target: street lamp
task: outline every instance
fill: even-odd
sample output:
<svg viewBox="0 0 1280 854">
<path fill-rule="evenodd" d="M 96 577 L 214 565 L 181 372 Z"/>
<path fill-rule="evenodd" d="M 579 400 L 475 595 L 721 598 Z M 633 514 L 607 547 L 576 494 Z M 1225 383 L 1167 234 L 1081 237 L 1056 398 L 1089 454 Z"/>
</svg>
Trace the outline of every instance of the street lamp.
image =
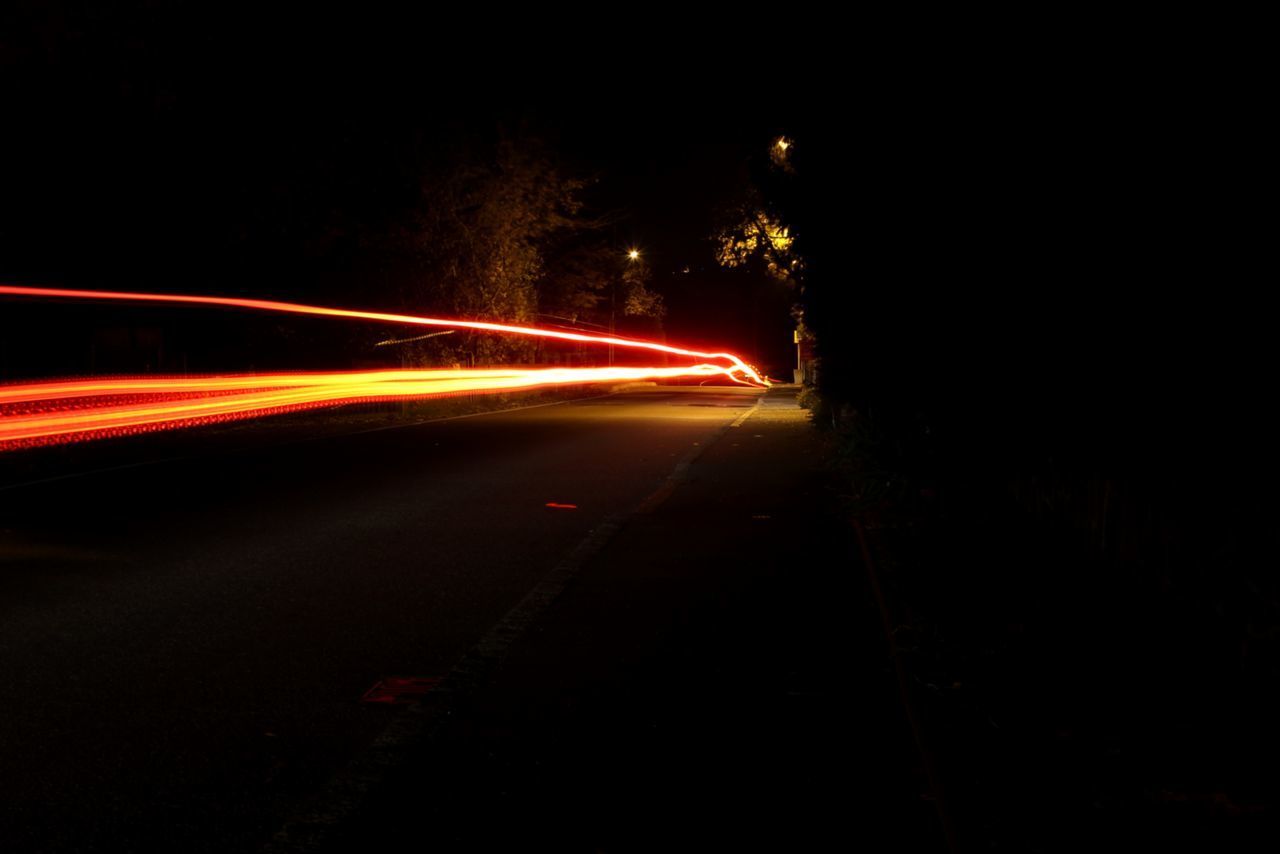
<svg viewBox="0 0 1280 854">
<path fill-rule="evenodd" d="M 611 293 L 610 337 L 616 337 L 616 301 L 617 279 L 612 282 Z M 629 263 L 635 263 L 640 257 L 640 252 L 637 248 L 633 247 L 627 251 L 626 256 Z M 608 350 L 609 366 L 612 367 L 614 363 L 614 344 L 610 342 Z"/>
</svg>

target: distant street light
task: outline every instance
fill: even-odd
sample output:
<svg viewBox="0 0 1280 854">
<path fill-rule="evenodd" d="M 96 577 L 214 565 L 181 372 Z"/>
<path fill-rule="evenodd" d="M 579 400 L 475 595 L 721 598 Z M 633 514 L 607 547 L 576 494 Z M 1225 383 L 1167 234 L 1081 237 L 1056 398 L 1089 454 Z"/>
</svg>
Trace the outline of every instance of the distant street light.
<svg viewBox="0 0 1280 854">
<path fill-rule="evenodd" d="M 610 323 L 609 328 L 611 337 L 616 335 L 616 301 L 617 279 L 612 281 L 611 292 L 611 304 Z M 640 256 L 640 251 L 633 247 L 626 252 L 629 262 L 636 262 Z M 611 342 L 608 347 L 608 362 L 609 366 L 613 366 L 614 362 L 614 346 Z"/>
</svg>

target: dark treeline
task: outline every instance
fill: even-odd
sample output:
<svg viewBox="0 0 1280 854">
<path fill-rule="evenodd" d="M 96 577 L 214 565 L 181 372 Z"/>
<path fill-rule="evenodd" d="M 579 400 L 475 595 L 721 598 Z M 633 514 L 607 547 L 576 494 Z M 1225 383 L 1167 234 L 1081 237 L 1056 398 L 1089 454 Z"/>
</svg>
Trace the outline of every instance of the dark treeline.
<svg viewBox="0 0 1280 854">
<path fill-rule="evenodd" d="M 951 643 L 957 685 L 990 660 L 988 699 L 1005 696 L 1003 747 L 969 759 L 1002 769 L 984 794 L 988 810 L 1003 796 L 1047 851 L 1114 819 L 1113 827 L 1159 829 L 1146 839 L 1180 843 L 1179 834 L 1196 826 L 1228 847 L 1275 817 L 1277 790 L 1261 769 L 1278 758 L 1274 726 L 1280 608 L 1276 579 L 1277 457 L 1270 391 L 1276 341 L 1256 260 L 1261 245 L 1259 128 L 1249 97 L 1206 79 L 1144 69 L 1103 73 L 1025 62 L 980 73 L 970 64 L 867 91 L 848 103 L 856 131 L 823 120 L 796 132 L 795 177 L 769 173 L 773 196 L 795 223 L 806 262 L 806 322 L 817 336 L 823 420 L 843 433 L 869 493 L 916 526 L 901 550 L 920 575 L 906 606 Z M 1046 759 L 1035 738 L 1069 738 L 1076 760 Z M 997 731 L 983 719 L 973 744 Z M 1094 753 L 1107 759 L 1081 770 Z"/>
<path fill-rule="evenodd" d="M 1087 470 L 1144 484 L 1165 504 L 1193 497 L 1203 511 L 1240 497 L 1270 501 L 1267 473 L 1275 471 L 1267 386 L 1275 346 L 1253 253 L 1261 230 L 1251 199 L 1253 123 L 1246 106 L 1193 86 L 1183 91 L 1171 80 L 1151 91 L 1127 91 L 1123 84 L 1040 76 L 1019 82 L 1000 74 L 868 93 L 865 129 L 854 137 L 819 122 L 796 148 L 798 178 L 780 177 L 774 194 L 795 220 L 809 272 L 805 297 L 807 323 L 818 333 L 822 385 L 837 418 L 868 418 L 935 461 L 933 475 L 994 483 Z"/>
</svg>

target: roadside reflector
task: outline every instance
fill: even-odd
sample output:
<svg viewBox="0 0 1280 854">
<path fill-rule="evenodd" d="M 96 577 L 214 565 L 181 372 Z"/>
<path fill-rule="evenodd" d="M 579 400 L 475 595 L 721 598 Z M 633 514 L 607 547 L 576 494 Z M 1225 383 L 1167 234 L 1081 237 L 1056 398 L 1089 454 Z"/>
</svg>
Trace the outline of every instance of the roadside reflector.
<svg viewBox="0 0 1280 854">
<path fill-rule="evenodd" d="M 439 684 L 441 679 L 437 677 L 428 678 L 418 677 L 387 677 L 377 683 L 362 696 L 361 702 L 383 704 L 406 704 L 414 702 Z"/>
</svg>

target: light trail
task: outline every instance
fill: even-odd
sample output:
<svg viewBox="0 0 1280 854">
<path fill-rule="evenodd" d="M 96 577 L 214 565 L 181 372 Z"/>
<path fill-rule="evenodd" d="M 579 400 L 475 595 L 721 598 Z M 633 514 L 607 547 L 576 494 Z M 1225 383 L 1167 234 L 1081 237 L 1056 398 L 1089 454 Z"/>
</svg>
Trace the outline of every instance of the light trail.
<svg viewBox="0 0 1280 854">
<path fill-rule="evenodd" d="M 766 386 L 770 383 L 734 354 L 697 351 L 649 341 L 526 326 L 343 309 L 264 300 L 227 297 L 50 288 L 0 285 L 0 296 L 207 305 L 411 325 L 450 328 L 441 335 L 460 329 L 523 335 L 652 351 L 698 360 L 696 364 L 680 367 L 542 368 L 403 370 L 280 373 L 260 375 L 62 379 L 0 386 L 0 451 L 220 422 L 351 403 L 497 392 L 546 386 L 633 380 L 721 377 L 745 385 Z"/>
<path fill-rule="evenodd" d="M 732 377 L 735 368 L 705 363 L 684 367 L 533 368 L 352 371 L 189 377 L 98 378 L 37 382 L 0 387 L 0 451 L 200 425 L 351 403 L 434 397 L 468 393 L 490 393 L 557 385 L 695 377 Z"/>
<path fill-rule="evenodd" d="M 334 308 L 266 300 L 226 297 L 111 291 L 104 291 L 0 285 L 0 295 L 65 299 L 101 300 L 223 306 L 293 314 L 342 318 L 425 326 L 460 328 L 607 345 L 665 353 L 700 360 L 725 360 L 733 366 L 727 374 L 730 378 L 748 384 L 768 386 L 768 381 L 734 354 L 701 352 L 653 342 L 602 335 L 594 335 L 526 326 Z"/>
</svg>

